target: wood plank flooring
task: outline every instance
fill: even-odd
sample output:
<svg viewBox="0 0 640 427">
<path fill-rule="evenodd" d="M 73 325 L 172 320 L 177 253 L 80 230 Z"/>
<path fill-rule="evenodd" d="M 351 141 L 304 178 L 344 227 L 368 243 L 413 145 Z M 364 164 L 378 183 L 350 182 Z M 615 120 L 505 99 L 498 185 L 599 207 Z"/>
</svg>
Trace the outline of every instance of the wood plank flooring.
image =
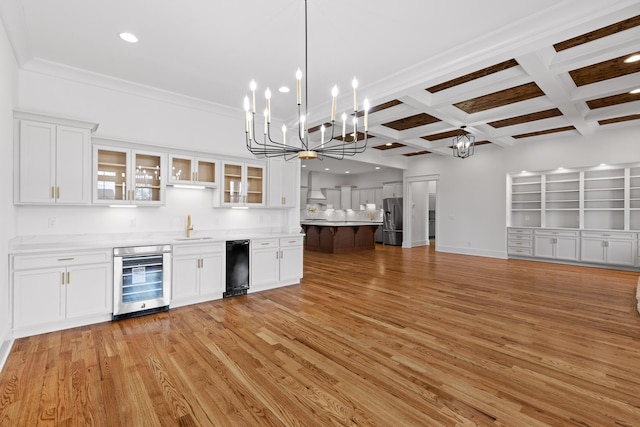
<svg viewBox="0 0 640 427">
<path fill-rule="evenodd" d="M 428 247 L 409 249 L 377 245 L 376 250 L 342 255 L 306 252 L 303 284 L 270 291 L 174 309 L 169 312 L 18 339 L 0 376 L 0 426 L 346 426 L 640 426 L 640 317 L 635 310 L 635 287 L 639 273 L 514 260 L 504 260 L 439 253 Z"/>
</svg>

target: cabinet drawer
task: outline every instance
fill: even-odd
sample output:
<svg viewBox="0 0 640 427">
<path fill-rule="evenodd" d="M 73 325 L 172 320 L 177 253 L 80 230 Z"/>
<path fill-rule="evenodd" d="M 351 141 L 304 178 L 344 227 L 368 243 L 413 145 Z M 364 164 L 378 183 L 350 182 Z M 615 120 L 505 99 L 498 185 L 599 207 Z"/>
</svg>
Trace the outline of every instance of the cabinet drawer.
<svg viewBox="0 0 640 427">
<path fill-rule="evenodd" d="M 251 243 L 252 249 L 271 248 L 271 247 L 275 248 L 278 247 L 278 240 L 279 239 L 276 238 L 272 239 L 259 239 L 251 240 Z"/>
<path fill-rule="evenodd" d="M 511 241 L 531 241 L 534 237 L 530 234 L 521 234 L 509 233 L 508 236 L 508 240 Z"/>
<path fill-rule="evenodd" d="M 72 253 L 66 253 L 27 255 L 15 255 L 13 258 L 13 269 L 18 270 L 40 268 L 65 266 L 74 265 L 112 262 L 112 255 L 111 251 L 102 251 L 104 252 Z"/>
<path fill-rule="evenodd" d="M 533 241 L 531 240 L 517 240 L 509 239 L 508 245 L 509 247 L 520 248 L 532 248 L 533 246 Z"/>
<path fill-rule="evenodd" d="M 224 252 L 224 242 L 217 243 L 196 244 L 180 245 L 173 245 L 173 256 L 180 256 L 201 255 L 207 253 L 217 253 Z"/>
<path fill-rule="evenodd" d="M 532 229 L 514 228 L 508 228 L 508 232 L 509 234 L 526 235 L 531 235 L 533 234 L 533 230 Z"/>
<path fill-rule="evenodd" d="M 533 248 L 519 247 L 509 247 L 507 252 L 511 255 L 533 256 Z"/>
<path fill-rule="evenodd" d="M 599 232 L 591 231 L 582 231 L 582 237 L 592 238 L 613 239 L 619 239 L 634 240 L 638 237 L 636 233 L 628 232 L 613 232 L 603 231 Z"/>
<path fill-rule="evenodd" d="M 562 230 L 544 229 L 540 230 L 535 230 L 534 234 L 537 236 L 541 236 L 562 237 L 579 237 L 579 231 Z"/>
<path fill-rule="evenodd" d="M 281 247 L 292 246 L 301 246 L 303 243 L 303 237 L 301 236 L 294 236 L 296 237 L 281 238 L 279 239 L 279 243 Z"/>
</svg>

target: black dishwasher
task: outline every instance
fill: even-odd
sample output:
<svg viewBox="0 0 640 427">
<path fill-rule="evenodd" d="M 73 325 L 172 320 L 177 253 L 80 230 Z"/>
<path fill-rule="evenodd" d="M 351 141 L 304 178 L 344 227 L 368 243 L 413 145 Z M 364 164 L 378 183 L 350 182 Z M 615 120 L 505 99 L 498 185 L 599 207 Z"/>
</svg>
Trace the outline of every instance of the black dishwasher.
<svg viewBox="0 0 640 427">
<path fill-rule="evenodd" d="M 226 241 L 226 290 L 223 294 L 224 298 L 240 295 L 246 295 L 249 285 L 249 256 L 250 240 Z"/>
</svg>

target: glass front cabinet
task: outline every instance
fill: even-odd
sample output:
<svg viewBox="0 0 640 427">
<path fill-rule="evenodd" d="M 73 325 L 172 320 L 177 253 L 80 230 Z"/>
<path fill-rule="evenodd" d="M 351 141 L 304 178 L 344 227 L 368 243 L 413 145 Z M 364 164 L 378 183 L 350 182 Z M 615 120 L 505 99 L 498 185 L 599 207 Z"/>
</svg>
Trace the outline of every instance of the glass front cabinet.
<svg viewBox="0 0 640 427">
<path fill-rule="evenodd" d="M 108 146 L 94 146 L 94 181 L 93 202 L 97 204 L 104 204 L 115 205 L 119 204 L 144 205 L 162 205 L 165 201 L 165 179 L 162 173 L 164 169 L 164 158 L 162 154 Z"/>
<path fill-rule="evenodd" d="M 224 162 L 222 168 L 224 186 L 221 192 L 221 206 L 265 206 L 266 181 L 265 174 L 265 165 L 237 163 L 232 163 Z"/>
<path fill-rule="evenodd" d="M 204 186 L 210 188 L 217 187 L 217 161 L 214 159 L 193 157 L 177 155 L 169 155 L 169 173 L 167 177 L 167 182 L 171 184 Z"/>
</svg>

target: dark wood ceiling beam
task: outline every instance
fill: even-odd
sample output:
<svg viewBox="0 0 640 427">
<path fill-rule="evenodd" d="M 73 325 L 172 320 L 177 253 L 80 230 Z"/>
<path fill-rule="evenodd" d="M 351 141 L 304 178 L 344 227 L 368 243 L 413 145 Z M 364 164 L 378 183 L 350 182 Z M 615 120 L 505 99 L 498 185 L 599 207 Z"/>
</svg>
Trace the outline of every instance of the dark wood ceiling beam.
<svg viewBox="0 0 640 427">
<path fill-rule="evenodd" d="M 519 86 L 503 90 L 453 104 L 458 108 L 467 113 L 471 114 L 511 104 L 546 95 L 538 86 L 535 82 L 530 82 Z"/>
</svg>

